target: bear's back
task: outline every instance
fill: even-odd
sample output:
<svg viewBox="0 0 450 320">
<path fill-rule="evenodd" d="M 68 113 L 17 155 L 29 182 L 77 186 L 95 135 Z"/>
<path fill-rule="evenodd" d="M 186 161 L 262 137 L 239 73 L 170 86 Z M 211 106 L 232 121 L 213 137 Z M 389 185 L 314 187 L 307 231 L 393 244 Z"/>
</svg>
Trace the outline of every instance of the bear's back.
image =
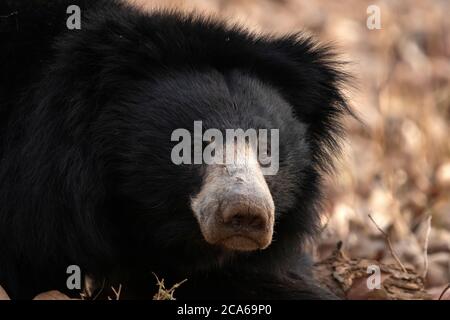
<svg viewBox="0 0 450 320">
<path fill-rule="evenodd" d="M 43 64 L 52 58 L 52 47 L 57 36 L 67 29 L 66 22 L 68 17 L 67 8 L 71 5 L 78 5 L 85 8 L 98 4 L 99 0 L 56 0 L 52 1 L 36 0 L 1 0 L 0 5 L 0 33 L 2 40 L 0 55 L 0 135 L 4 129 L 11 110 L 25 94 L 30 85 L 39 77 Z"/>
</svg>

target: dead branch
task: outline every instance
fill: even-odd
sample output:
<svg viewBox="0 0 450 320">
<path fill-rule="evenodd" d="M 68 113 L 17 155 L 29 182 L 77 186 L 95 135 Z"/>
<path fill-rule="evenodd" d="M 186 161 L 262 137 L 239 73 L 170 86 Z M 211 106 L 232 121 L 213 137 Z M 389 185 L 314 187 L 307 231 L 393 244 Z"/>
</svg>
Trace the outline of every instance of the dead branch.
<svg viewBox="0 0 450 320">
<path fill-rule="evenodd" d="M 408 272 L 406 268 L 401 261 L 393 248 L 389 235 L 380 227 L 379 226 L 370 214 L 368 214 L 368 216 L 372 222 L 373 222 L 377 229 L 381 232 L 385 239 L 388 245 L 391 254 L 402 269 L 406 274 Z"/>
<path fill-rule="evenodd" d="M 444 289 L 440 295 L 438 299 L 438 300 L 442 300 L 442 299 L 447 291 L 450 289 L 450 282 Z"/>
<path fill-rule="evenodd" d="M 424 269 L 421 277 L 425 279 L 428 272 L 429 263 L 428 260 L 428 252 L 429 238 L 431 231 L 431 223 L 432 217 L 430 214 L 427 219 L 427 228 L 425 238 L 423 252 L 424 250 Z"/>
</svg>

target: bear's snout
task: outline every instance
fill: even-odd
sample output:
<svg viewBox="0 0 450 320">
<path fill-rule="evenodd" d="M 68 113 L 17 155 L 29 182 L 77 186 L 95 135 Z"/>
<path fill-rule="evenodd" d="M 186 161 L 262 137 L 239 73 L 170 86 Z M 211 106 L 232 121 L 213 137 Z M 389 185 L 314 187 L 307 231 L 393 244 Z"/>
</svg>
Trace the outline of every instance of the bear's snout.
<svg viewBox="0 0 450 320">
<path fill-rule="evenodd" d="M 221 246 L 230 250 L 249 251 L 267 248 L 272 240 L 274 225 L 274 204 L 270 191 L 254 154 L 247 149 L 237 161 L 232 164 L 212 165 L 207 166 L 206 172 L 201 190 L 192 200 L 191 206 L 204 238 L 208 243 Z"/>
<path fill-rule="evenodd" d="M 242 192 L 235 196 L 224 193 L 222 204 L 214 214 L 218 216 L 211 227 L 216 234 L 214 238 L 218 239 L 218 243 L 229 249 L 246 251 L 266 248 L 271 243 L 273 231 L 273 208 L 270 204 L 271 199 L 270 194 L 263 194 L 266 198 L 261 197 L 262 194 L 250 194 L 242 190 Z"/>
</svg>

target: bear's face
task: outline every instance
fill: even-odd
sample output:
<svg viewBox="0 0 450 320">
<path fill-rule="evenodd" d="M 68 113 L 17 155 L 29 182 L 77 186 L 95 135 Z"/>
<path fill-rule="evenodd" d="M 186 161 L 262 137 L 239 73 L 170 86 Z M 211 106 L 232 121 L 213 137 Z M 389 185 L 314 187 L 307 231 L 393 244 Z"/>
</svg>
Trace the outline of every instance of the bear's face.
<svg viewBox="0 0 450 320">
<path fill-rule="evenodd" d="M 251 75 L 237 70 L 223 74 L 213 70 L 207 70 L 200 72 L 170 72 L 156 82 L 136 85 L 136 89 L 121 103 L 117 103 L 113 111 L 108 113 L 112 118 L 101 123 L 111 123 L 116 131 L 114 138 L 115 162 L 112 176 L 116 177 L 116 198 L 121 200 L 120 208 L 127 211 L 127 223 L 131 214 L 134 223 L 130 225 L 132 236 L 143 246 L 159 247 L 162 251 L 176 248 L 179 252 L 193 252 L 200 248 L 204 252 L 226 252 L 251 251 L 269 248 L 272 242 L 278 240 L 277 233 L 287 215 L 304 215 L 305 229 L 309 228 L 309 212 L 292 212 L 302 200 L 302 192 L 316 182 L 311 176 L 313 163 L 307 136 L 308 125 L 295 118 L 291 107 L 274 88 Z M 249 139 L 227 139 L 227 133 L 241 129 L 245 133 L 256 132 L 256 149 Z M 211 163 L 204 157 L 213 150 L 216 162 Z M 234 157 L 230 164 L 226 162 L 227 153 L 230 149 Z M 200 154 L 196 149 L 195 140 L 200 132 Z M 261 146 L 267 147 L 266 157 L 261 156 Z"/>
</svg>

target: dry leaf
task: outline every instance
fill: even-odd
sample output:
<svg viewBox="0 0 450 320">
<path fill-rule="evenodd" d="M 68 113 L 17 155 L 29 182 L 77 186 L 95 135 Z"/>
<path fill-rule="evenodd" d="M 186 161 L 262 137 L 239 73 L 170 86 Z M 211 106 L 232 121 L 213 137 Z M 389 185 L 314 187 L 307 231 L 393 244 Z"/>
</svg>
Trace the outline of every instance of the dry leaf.
<svg viewBox="0 0 450 320">
<path fill-rule="evenodd" d="M 66 295 L 60 292 L 60 291 L 52 290 L 54 291 L 50 291 L 43 293 L 42 293 L 36 296 L 33 300 L 73 300 Z"/>
<path fill-rule="evenodd" d="M 10 300 L 10 299 L 8 295 L 0 285 L 0 300 Z"/>
</svg>

